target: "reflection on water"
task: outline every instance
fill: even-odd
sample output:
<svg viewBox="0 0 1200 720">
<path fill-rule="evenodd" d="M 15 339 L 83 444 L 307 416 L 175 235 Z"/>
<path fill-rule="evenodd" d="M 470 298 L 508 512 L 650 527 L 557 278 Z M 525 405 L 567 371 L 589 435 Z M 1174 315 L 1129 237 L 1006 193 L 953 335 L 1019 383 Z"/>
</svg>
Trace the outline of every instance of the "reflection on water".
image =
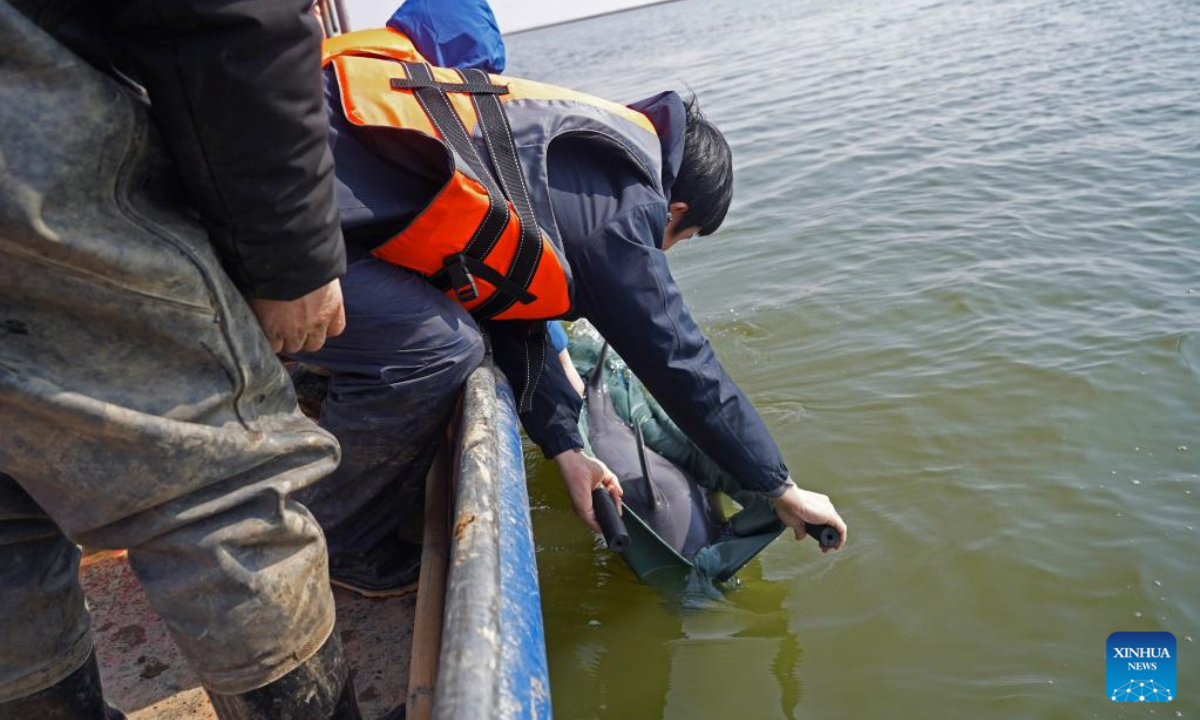
<svg viewBox="0 0 1200 720">
<path fill-rule="evenodd" d="M 793 718 L 801 694 L 800 671 L 804 656 L 798 636 L 787 631 L 789 618 L 784 601 L 789 591 L 784 584 L 763 582 L 757 563 L 744 570 L 732 599 L 716 600 L 701 592 L 679 596 L 661 594 L 633 580 L 618 558 L 596 551 L 596 564 L 586 568 L 566 566 L 581 560 L 578 553 L 543 547 L 538 563 L 545 584 L 551 576 L 556 589 L 544 588 L 556 717 L 659 718 L 756 717 L 754 708 L 770 707 L 770 716 Z M 575 587 L 566 600 L 572 607 L 553 608 L 563 585 Z M 571 615 L 570 628 L 557 625 L 563 614 Z M 591 542 L 584 542 L 577 550 L 592 550 Z M 578 581 L 594 584 L 586 589 L 574 584 Z"/>
<path fill-rule="evenodd" d="M 741 586 L 706 609 L 682 608 L 636 582 L 618 558 L 601 551 L 572 515 L 553 468 L 528 455 L 557 718 L 1020 718 L 1197 716 L 1195 637 L 1200 633 L 1200 317 L 1200 35 L 1195 4 L 1178 0 L 742 0 L 690 0 L 510 38 L 510 71 L 630 101 L 687 82 L 732 141 L 737 163 L 736 201 L 722 232 L 672 250 L 672 266 L 718 354 L 767 419 L 800 483 L 830 493 L 853 528 L 848 551 L 823 557 L 810 541 L 779 540 L 741 573 Z M 1179 638 L 1181 689 L 1170 706 L 1113 705 L 1104 694 L 1104 642 L 1116 630 L 1167 630 Z"/>
</svg>

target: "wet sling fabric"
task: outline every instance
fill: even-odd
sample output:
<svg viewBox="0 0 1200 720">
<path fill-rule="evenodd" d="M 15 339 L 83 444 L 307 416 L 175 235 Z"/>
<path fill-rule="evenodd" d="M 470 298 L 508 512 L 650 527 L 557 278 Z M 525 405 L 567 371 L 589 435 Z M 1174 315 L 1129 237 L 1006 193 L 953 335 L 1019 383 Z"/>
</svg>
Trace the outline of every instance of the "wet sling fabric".
<svg viewBox="0 0 1200 720">
<path fill-rule="evenodd" d="M 669 593 L 708 589 L 710 581 L 727 581 L 784 530 L 763 494 L 742 489 L 740 481 L 722 470 L 676 426 L 615 353 L 611 352 L 591 327 L 576 325 L 569 349 L 574 365 L 587 380 L 587 398 L 578 422 L 587 447 L 617 475 L 624 489 L 625 523 L 633 542 L 619 554 L 639 578 Z M 729 496 L 742 508 L 729 517 L 713 499 L 718 492 Z"/>
<path fill-rule="evenodd" d="M 574 133 L 613 149 L 615 162 L 630 162 L 649 185 L 661 185 L 661 146 L 653 125 L 643 114 L 612 102 L 550 85 L 485 73 L 477 69 L 455 70 L 427 65 L 406 36 L 391 28 L 353 33 L 326 42 L 325 63 L 334 70 L 344 116 L 362 135 L 372 150 L 389 161 L 430 174 L 441 185 L 438 194 L 408 225 L 373 249 L 374 256 L 420 273 L 467 308 L 477 319 L 538 320 L 564 316 L 571 312 L 572 278 L 550 208 L 545 157 L 551 140 Z"/>
</svg>

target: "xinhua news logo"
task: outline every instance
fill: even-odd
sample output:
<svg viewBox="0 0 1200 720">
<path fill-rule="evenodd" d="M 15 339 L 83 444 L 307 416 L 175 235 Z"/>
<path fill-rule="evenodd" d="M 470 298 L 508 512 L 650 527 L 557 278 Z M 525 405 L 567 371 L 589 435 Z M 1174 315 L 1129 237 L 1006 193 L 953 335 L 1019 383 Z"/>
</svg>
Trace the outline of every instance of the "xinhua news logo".
<svg viewBox="0 0 1200 720">
<path fill-rule="evenodd" d="M 1171 702 L 1176 694 L 1176 638 L 1170 632 L 1113 632 L 1107 640 L 1107 694 L 1113 702 Z"/>
</svg>

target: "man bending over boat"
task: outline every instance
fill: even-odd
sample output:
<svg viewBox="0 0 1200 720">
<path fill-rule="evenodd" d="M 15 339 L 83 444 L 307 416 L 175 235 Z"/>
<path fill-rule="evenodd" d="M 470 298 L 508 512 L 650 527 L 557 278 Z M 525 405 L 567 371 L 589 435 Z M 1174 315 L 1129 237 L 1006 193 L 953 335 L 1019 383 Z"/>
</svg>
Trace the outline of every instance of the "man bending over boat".
<svg viewBox="0 0 1200 720">
<path fill-rule="evenodd" d="M 348 248 L 348 272 L 343 282 L 348 321 L 345 333 L 301 360 L 330 372 L 330 391 L 320 422 L 337 436 L 345 452 L 342 467 L 303 498 L 326 529 L 335 581 L 382 594 L 413 579 L 415 564 L 395 559 L 394 535 L 413 539 L 421 505 L 415 502 L 428 459 L 463 379 L 484 355 L 480 327 L 487 331 L 497 363 L 512 382 L 525 431 L 560 468 L 577 513 L 595 529 L 590 491 L 602 485 L 619 497 L 619 483 L 603 464 L 585 454 L 577 426 L 581 400 L 546 341 L 545 318 L 586 317 L 615 348 L 688 436 L 747 488 L 773 498 L 778 516 L 802 538 L 806 523 L 833 525 L 846 539 L 846 526 L 826 496 L 797 487 L 764 423 L 721 365 L 684 303 L 663 251 L 695 235 L 709 235 L 720 227 L 732 199 L 732 155 L 723 136 L 692 103 L 669 91 L 627 107 L 562 88 L 489 74 L 504 67 L 498 34 L 425 33 L 420 24 L 432 15 L 409 0 L 385 29 L 353 33 L 325 43 L 326 87 L 342 221 Z M 414 42 L 424 36 L 457 37 L 466 60 L 455 71 L 429 66 Z"/>
</svg>

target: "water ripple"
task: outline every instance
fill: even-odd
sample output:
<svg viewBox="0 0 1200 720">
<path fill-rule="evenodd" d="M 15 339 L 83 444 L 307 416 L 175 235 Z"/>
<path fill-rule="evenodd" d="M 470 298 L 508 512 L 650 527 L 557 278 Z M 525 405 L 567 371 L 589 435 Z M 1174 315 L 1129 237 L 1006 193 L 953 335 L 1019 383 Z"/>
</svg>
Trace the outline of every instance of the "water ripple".
<svg viewBox="0 0 1200 720">
<path fill-rule="evenodd" d="M 1193 558 L 1200 556 L 1200 125 L 1200 25 L 1191 0 L 744 0 L 693 0 L 514 37 L 508 46 L 513 71 L 628 101 L 687 83 L 728 135 L 736 156 L 736 201 L 722 232 L 672 250 L 672 266 L 726 365 L 759 406 L 801 483 L 830 492 L 852 524 L 852 550 L 836 559 L 781 540 L 745 571 L 727 623 L 755 629 L 737 642 L 688 635 L 698 618 L 638 620 L 652 601 L 615 564 L 585 576 L 593 544 L 555 539 L 542 557 L 553 678 L 557 717 L 721 717 L 722 687 L 735 694 L 746 717 L 926 717 L 936 687 L 936 715 L 1000 720 L 1110 714 L 1098 649 L 1114 629 L 1166 629 L 1188 638 L 1200 631 Z M 537 533 L 570 538 L 570 522 L 546 509 Z M 588 630 L 580 605 L 605 616 L 605 636 Z M 1179 697 L 1175 704 L 1195 716 L 1197 698 Z M 579 656 L 555 651 L 555 641 L 581 648 Z M 624 666 L 598 660 L 604 651 L 624 658 Z M 611 629 L 627 615 L 630 634 Z"/>
</svg>

